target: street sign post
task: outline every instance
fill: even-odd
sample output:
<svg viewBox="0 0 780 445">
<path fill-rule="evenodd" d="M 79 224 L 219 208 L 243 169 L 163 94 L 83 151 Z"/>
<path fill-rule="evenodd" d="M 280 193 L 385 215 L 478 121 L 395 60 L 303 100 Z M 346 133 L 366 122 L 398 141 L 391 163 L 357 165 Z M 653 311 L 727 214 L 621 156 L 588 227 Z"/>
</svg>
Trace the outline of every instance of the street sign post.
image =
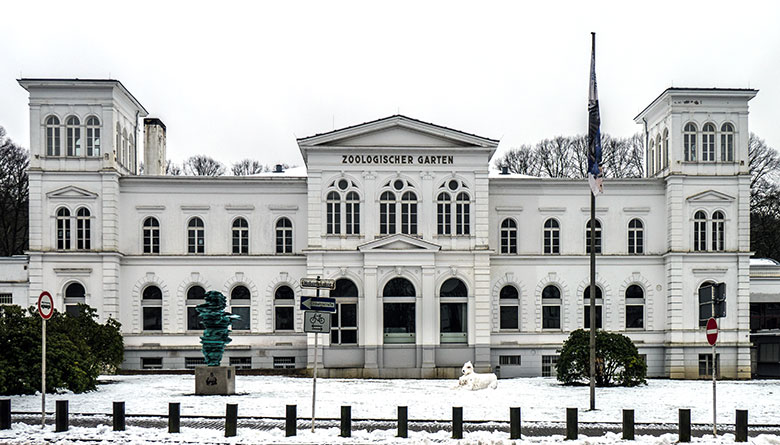
<svg viewBox="0 0 780 445">
<path fill-rule="evenodd" d="M 336 312 L 336 306 L 334 298 L 324 297 L 301 297 L 300 309 L 306 311 L 312 310 L 310 311 L 327 312 L 332 313 Z"/>
<path fill-rule="evenodd" d="M 320 297 L 320 289 L 334 290 L 336 286 L 336 281 L 332 279 L 322 279 L 318 276 L 315 278 L 301 278 L 299 282 L 302 288 L 309 288 L 316 289 L 316 297 L 302 297 L 301 302 L 300 309 L 305 311 L 305 324 L 304 328 L 305 332 L 314 332 L 314 361 L 313 380 L 312 403 L 311 428 L 313 434 L 315 430 L 316 383 L 317 379 L 318 359 L 318 336 L 320 332 L 326 333 L 330 331 L 330 313 L 336 313 L 336 304 L 334 298 Z M 327 323 L 327 330 L 325 330 L 325 323 Z"/>
<path fill-rule="evenodd" d="M 53 315 L 54 307 L 53 299 L 50 293 L 44 290 L 39 296 L 37 303 L 37 308 L 42 320 L 42 346 L 41 389 L 42 398 L 41 407 L 41 422 L 42 428 L 45 428 L 45 406 L 46 384 L 46 321 Z"/>
<path fill-rule="evenodd" d="M 713 435 L 717 437 L 716 410 L 716 376 L 717 366 L 716 357 L 717 359 L 716 350 L 716 344 L 718 336 L 718 325 L 715 318 L 709 318 L 706 325 L 706 335 L 708 342 L 712 347 L 712 368 L 711 370 L 712 374 L 713 396 Z M 714 312 L 714 300 L 713 302 L 713 314 Z"/>
<path fill-rule="evenodd" d="M 299 282 L 302 288 L 325 289 L 335 289 L 335 280 L 331 279 L 321 279 L 318 277 L 314 278 L 301 278 Z"/>
<path fill-rule="evenodd" d="M 715 346 L 718 336 L 718 329 L 717 322 L 714 318 L 710 318 L 707 322 L 706 329 L 706 334 L 708 343 L 712 346 Z"/>
<path fill-rule="evenodd" d="M 315 311 L 304 311 L 304 332 L 311 333 L 329 333 L 331 326 L 330 313 L 319 312 Z"/>
</svg>

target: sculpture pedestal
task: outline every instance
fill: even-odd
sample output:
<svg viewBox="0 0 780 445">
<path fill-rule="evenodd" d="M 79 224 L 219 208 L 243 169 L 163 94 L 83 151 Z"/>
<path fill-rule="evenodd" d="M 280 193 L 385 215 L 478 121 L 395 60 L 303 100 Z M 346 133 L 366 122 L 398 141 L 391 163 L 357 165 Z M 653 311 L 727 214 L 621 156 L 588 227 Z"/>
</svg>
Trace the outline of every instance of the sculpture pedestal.
<svg viewBox="0 0 780 445">
<path fill-rule="evenodd" d="M 235 366 L 200 366 L 195 368 L 195 391 L 196 395 L 230 395 L 235 394 Z"/>
</svg>

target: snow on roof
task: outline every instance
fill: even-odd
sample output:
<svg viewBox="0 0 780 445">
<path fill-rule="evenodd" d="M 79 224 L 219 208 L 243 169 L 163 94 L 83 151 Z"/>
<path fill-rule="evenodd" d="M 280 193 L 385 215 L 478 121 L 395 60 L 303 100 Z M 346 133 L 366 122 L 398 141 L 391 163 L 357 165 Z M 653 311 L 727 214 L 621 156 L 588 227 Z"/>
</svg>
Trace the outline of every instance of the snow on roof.
<svg viewBox="0 0 780 445">
<path fill-rule="evenodd" d="M 502 174 L 500 170 L 490 169 L 489 172 L 489 178 L 534 178 L 538 179 L 538 177 L 534 176 L 510 172 L 506 174 Z"/>
<path fill-rule="evenodd" d="M 307 177 L 307 168 L 304 166 L 297 166 L 286 169 L 281 172 L 276 172 L 272 171 L 253 174 L 246 176 L 257 177 Z"/>
<path fill-rule="evenodd" d="M 780 266 L 780 262 L 779 264 L 776 260 L 769 258 L 750 258 L 750 266 Z"/>
</svg>

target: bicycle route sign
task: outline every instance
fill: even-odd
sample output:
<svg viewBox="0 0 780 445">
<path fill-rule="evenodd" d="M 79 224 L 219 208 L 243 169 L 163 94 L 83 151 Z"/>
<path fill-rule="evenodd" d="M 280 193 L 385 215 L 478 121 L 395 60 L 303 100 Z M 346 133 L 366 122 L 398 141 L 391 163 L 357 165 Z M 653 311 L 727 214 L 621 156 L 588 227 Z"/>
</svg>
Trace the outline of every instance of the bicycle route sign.
<svg viewBox="0 0 780 445">
<path fill-rule="evenodd" d="M 329 313 L 336 312 L 335 298 L 325 297 L 317 297 L 303 296 L 301 297 L 300 310 L 308 311 L 331 312 Z"/>
<path fill-rule="evenodd" d="M 326 313 L 314 311 L 304 311 L 304 332 L 311 333 L 329 333 L 331 326 L 330 313 Z"/>
</svg>

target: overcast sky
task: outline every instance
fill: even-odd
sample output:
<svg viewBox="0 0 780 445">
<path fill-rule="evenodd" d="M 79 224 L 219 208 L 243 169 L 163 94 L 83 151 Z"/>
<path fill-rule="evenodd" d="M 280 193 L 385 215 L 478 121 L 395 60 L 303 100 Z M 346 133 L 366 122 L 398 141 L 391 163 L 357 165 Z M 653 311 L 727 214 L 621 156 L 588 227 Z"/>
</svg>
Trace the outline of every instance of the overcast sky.
<svg viewBox="0 0 780 445">
<path fill-rule="evenodd" d="M 597 33 L 597 67 L 603 132 L 626 137 L 640 130 L 632 118 L 668 86 L 757 88 L 760 94 L 750 102 L 750 129 L 780 149 L 780 2 L 689 1 L 547 2 L 339 2 L 250 2 L 76 1 L 39 2 L 27 0 L 3 2 L 0 47 L 0 121 L 13 139 L 28 147 L 29 133 L 27 94 L 16 82 L 18 77 L 118 78 L 154 116 L 163 120 L 168 127 L 168 157 L 178 162 L 193 154 L 207 154 L 227 164 L 249 156 L 264 163 L 303 163 L 294 139 L 399 113 L 414 118 L 501 140 L 499 151 L 558 135 L 585 134 L 591 30 Z"/>
</svg>

